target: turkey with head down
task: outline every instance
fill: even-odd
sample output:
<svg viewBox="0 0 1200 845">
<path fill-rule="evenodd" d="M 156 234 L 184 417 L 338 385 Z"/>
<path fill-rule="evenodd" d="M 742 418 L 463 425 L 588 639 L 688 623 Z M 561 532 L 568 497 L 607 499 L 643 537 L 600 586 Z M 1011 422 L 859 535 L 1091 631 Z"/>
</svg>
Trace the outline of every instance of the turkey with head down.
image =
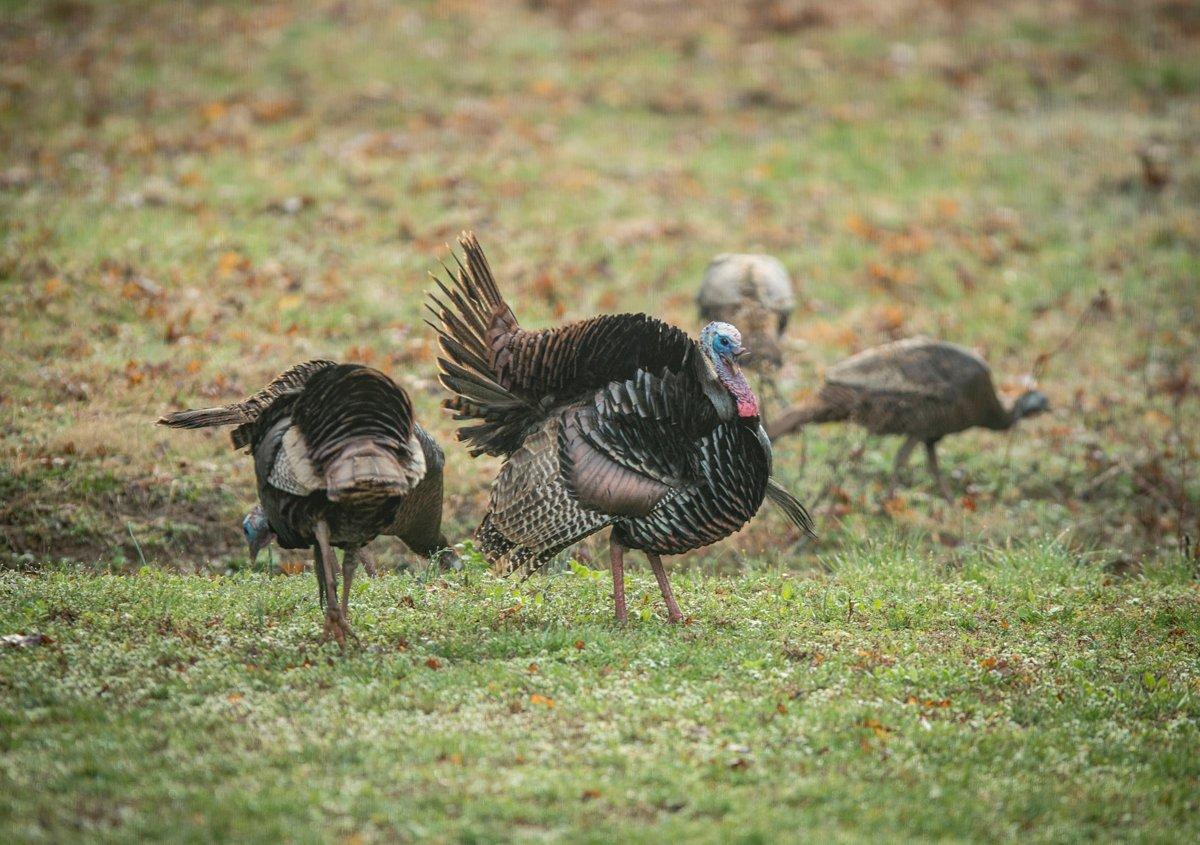
<svg viewBox="0 0 1200 845">
<path fill-rule="evenodd" d="M 243 519 L 243 532 L 253 556 L 274 540 L 285 548 L 312 548 L 320 598 L 326 609 L 324 637 L 332 636 L 341 646 L 351 632 L 348 620 L 348 593 L 363 547 L 380 534 L 394 534 L 420 555 L 453 557 L 441 529 L 443 453 L 434 440 L 414 420 L 409 397 L 390 377 L 370 367 L 317 360 L 300 363 L 276 377 L 267 387 L 242 402 L 220 407 L 176 412 L 160 418 L 159 424 L 181 429 L 231 425 L 234 448 L 246 448 L 254 457 L 260 505 Z M 344 548 L 341 602 L 337 595 L 337 559 L 333 547 Z"/>
<path fill-rule="evenodd" d="M 1027 390 L 1006 408 L 997 395 L 988 365 L 981 357 L 964 347 L 924 337 L 914 337 L 865 350 L 828 369 L 824 384 L 815 398 L 785 411 L 767 427 L 773 441 L 813 423 L 848 421 L 861 425 L 872 434 L 901 434 L 907 438 L 897 453 L 887 496 L 891 498 L 898 476 L 918 442 L 924 444 L 930 470 L 944 499 L 951 495 L 937 464 L 936 445 L 943 436 L 977 426 L 1000 431 L 1012 428 L 1020 419 L 1034 416 L 1050 409 L 1046 396 L 1037 390 Z"/>
<path fill-rule="evenodd" d="M 758 401 L 737 363 L 745 351 L 738 329 L 724 322 L 709 323 L 696 341 L 681 330 L 644 314 L 605 315 L 549 329 L 524 330 L 499 291 L 480 246 L 472 234 L 459 238 L 466 258 L 429 299 L 443 355 L 439 360 L 441 382 L 453 395 L 443 403 L 463 424 L 457 433 L 474 455 L 489 454 L 506 459 L 492 487 L 489 509 L 475 535 L 479 549 L 499 570 L 532 572 L 581 539 L 609 526 L 616 617 L 625 623 L 624 550 L 639 549 L 646 553 L 673 622 L 682 619 L 660 558 L 714 543 L 743 527 L 768 496 L 804 531 L 812 531 L 804 506 L 771 478 L 771 446 L 760 424 Z"/>
</svg>

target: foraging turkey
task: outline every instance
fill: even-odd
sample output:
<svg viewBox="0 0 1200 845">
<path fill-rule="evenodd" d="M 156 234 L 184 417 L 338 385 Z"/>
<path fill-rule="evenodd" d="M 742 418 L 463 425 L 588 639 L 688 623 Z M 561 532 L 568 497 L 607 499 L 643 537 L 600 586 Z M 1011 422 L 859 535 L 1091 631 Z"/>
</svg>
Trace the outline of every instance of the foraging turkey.
<svg viewBox="0 0 1200 845">
<path fill-rule="evenodd" d="M 499 291 L 482 250 L 472 234 L 459 237 L 466 261 L 430 298 L 443 357 L 439 358 L 440 381 L 454 395 L 443 403 L 465 424 L 457 432 L 474 456 L 485 453 L 506 458 L 492 489 L 489 508 L 475 535 L 479 549 L 500 571 L 536 570 L 572 544 L 609 525 L 616 619 L 626 622 L 623 563 L 626 548 L 645 551 L 673 623 L 681 619 L 660 555 L 678 554 L 728 537 L 754 516 L 766 495 L 800 528 L 811 532 L 811 522 L 801 503 L 771 479 L 771 446 L 759 422 L 758 402 L 736 361 L 745 352 L 737 328 L 717 321 L 705 327 L 698 342 L 679 329 L 644 314 L 607 315 L 544 330 L 523 330 Z"/>
<path fill-rule="evenodd" d="M 782 364 L 781 341 L 790 316 L 797 304 L 792 280 L 783 264 L 773 256 L 758 254 L 720 254 L 712 260 L 705 271 L 697 297 L 697 305 L 703 321 L 720 321 L 735 325 L 743 332 L 749 352 L 744 361 L 763 373 Z"/>
<path fill-rule="evenodd" d="M 284 548 L 313 548 L 320 599 L 326 610 L 324 637 L 332 635 L 341 646 L 348 633 L 348 594 L 362 547 L 380 534 L 398 535 L 415 553 L 432 556 L 449 545 L 441 530 L 443 452 L 429 434 L 414 422 L 410 399 L 387 375 L 366 366 L 317 359 L 293 366 L 245 401 L 221 407 L 170 413 L 157 422 L 177 429 L 233 425 L 232 440 L 236 449 L 246 447 L 254 457 L 261 511 L 251 511 L 242 524 L 252 555 L 274 539 Z M 344 549 L 342 597 L 338 603 L 335 546 Z"/>
<path fill-rule="evenodd" d="M 888 496 L 894 491 L 897 477 L 917 443 L 924 443 L 929 467 L 943 497 L 951 498 L 937 463 L 936 444 L 943 436 L 974 427 L 1006 431 L 1024 417 L 1032 417 L 1049 409 L 1048 399 L 1040 391 L 1027 390 L 1009 407 L 1003 406 L 994 388 L 989 367 L 978 355 L 960 346 L 923 337 L 914 337 L 866 350 L 830 368 L 816 398 L 786 411 L 767 428 L 772 442 L 811 423 L 850 421 L 865 427 L 871 434 L 899 434 L 907 437 L 896 456 Z"/>
</svg>

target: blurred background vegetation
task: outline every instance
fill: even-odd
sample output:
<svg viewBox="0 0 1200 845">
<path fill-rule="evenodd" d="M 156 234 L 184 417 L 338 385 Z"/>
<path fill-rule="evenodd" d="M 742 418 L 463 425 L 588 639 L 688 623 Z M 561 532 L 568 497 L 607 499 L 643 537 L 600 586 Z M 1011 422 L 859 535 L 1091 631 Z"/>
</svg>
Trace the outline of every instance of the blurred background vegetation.
<svg viewBox="0 0 1200 845">
<path fill-rule="evenodd" d="M 741 534 L 684 560 L 712 571 L 732 571 L 750 559 L 803 567 L 871 540 L 896 540 L 951 563 L 975 549 L 1049 538 L 1124 573 L 1151 556 L 1196 556 L 1200 444 L 1197 304 L 1200 300 L 1200 5 L 1185 0 L 1012 2 L 601 2 L 92 3 L 67 0 L 0 7 L 0 564 L 30 568 L 59 558 L 118 569 L 155 561 L 189 571 L 245 565 L 237 521 L 253 500 L 252 465 L 219 434 L 168 433 L 151 424 L 163 410 L 235 400 L 293 362 L 316 355 L 367 362 L 397 377 L 447 450 L 449 535 L 466 539 L 482 510 L 495 462 L 470 460 L 452 440 L 453 425 L 439 410 L 431 331 L 420 321 L 427 276 L 461 229 L 475 229 L 525 324 L 540 325 L 610 311 L 645 310 L 697 330 L 693 295 L 708 259 L 722 251 L 769 251 L 790 268 L 800 293 L 781 383 L 789 400 L 807 396 L 827 366 L 866 346 L 920 332 L 981 350 L 1010 395 L 1033 373 L 1055 409 L 1007 435 L 975 431 L 946 440 L 941 453 L 957 498 L 944 504 L 919 466 L 899 499 L 880 501 L 897 442 L 830 427 L 779 445 L 779 475 L 815 509 L 821 540 L 799 545 L 778 514 L 765 513 Z"/>
</svg>

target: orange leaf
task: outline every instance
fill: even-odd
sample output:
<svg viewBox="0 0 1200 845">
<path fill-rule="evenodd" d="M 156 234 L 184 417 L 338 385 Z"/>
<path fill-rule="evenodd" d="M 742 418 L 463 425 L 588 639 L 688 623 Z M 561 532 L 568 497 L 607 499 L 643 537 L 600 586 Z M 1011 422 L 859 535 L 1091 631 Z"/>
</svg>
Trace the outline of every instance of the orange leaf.
<svg viewBox="0 0 1200 845">
<path fill-rule="evenodd" d="M 221 101 L 212 101 L 203 105 L 201 109 L 201 116 L 208 122 L 216 122 L 225 116 L 228 111 L 227 105 Z"/>
<path fill-rule="evenodd" d="M 247 269 L 249 266 L 249 260 L 240 254 L 234 251 L 228 251 L 220 255 L 218 259 L 217 268 L 218 274 L 223 277 L 228 277 L 238 270 Z"/>
<path fill-rule="evenodd" d="M 440 660 L 434 657 L 431 657 L 426 660 L 425 665 L 429 668 L 433 670 L 437 670 L 441 668 L 442 664 Z"/>
<path fill-rule="evenodd" d="M 845 227 L 853 234 L 865 240 L 875 240 L 879 234 L 878 230 L 860 215 L 856 213 L 851 213 L 845 218 L 844 223 Z"/>
<path fill-rule="evenodd" d="M 955 199 L 947 197 L 942 197 L 937 200 L 937 206 L 938 212 L 943 218 L 950 219 L 957 217 L 960 211 L 960 205 Z"/>
<path fill-rule="evenodd" d="M 551 709 L 555 707 L 555 703 L 554 699 L 535 693 L 530 696 L 530 703 L 533 704 L 540 705 L 548 709 Z"/>
</svg>

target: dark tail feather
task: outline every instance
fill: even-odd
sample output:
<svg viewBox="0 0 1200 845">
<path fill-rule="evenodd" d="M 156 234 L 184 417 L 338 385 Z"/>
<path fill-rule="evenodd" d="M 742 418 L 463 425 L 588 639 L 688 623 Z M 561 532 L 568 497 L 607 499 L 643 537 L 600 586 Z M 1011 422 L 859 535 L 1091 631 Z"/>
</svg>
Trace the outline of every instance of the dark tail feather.
<svg viewBox="0 0 1200 845">
<path fill-rule="evenodd" d="M 816 538 L 813 522 L 808 512 L 800 501 L 772 478 L 768 478 L 766 495 L 800 530 L 810 537 Z"/>
<path fill-rule="evenodd" d="M 177 428 L 193 429 L 229 425 L 237 425 L 248 421 L 243 407 L 239 404 L 210 408 L 179 411 L 165 415 L 157 420 L 157 424 Z"/>
</svg>

